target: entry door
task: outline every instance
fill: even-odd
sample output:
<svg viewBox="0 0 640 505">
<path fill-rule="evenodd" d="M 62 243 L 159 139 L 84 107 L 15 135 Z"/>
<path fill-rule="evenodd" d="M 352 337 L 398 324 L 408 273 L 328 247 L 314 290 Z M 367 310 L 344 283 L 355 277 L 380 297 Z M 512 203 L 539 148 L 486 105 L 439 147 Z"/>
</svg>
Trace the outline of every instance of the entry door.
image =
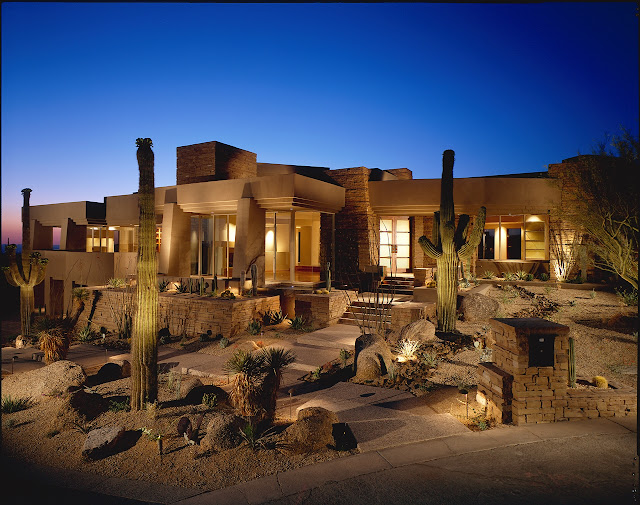
<svg viewBox="0 0 640 505">
<path fill-rule="evenodd" d="M 410 226 L 408 217 L 389 217 L 380 219 L 380 265 L 388 267 L 392 273 L 403 273 L 409 271 L 410 267 Z"/>
</svg>

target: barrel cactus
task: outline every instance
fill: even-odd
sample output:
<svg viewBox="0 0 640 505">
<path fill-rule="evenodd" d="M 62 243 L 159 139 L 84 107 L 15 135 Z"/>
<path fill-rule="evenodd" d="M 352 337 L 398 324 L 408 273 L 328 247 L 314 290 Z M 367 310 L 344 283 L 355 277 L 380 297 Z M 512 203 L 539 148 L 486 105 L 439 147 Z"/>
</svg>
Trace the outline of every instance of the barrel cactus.
<svg viewBox="0 0 640 505">
<path fill-rule="evenodd" d="M 457 274 L 459 262 L 472 256 L 479 244 L 483 234 L 486 215 L 486 208 L 482 205 L 475 220 L 471 234 L 466 238 L 470 219 L 466 213 L 459 216 L 457 228 L 455 222 L 453 191 L 453 176 L 454 150 L 446 150 L 443 154 L 443 166 L 441 182 L 441 194 L 440 211 L 434 214 L 432 240 L 424 236 L 419 237 L 419 242 L 425 254 L 436 260 L 437 270 L 437 314 L 438 330 L 445 332 L 455 331 L 457 315 Z"/>
<path fill-rule="evenodd" d="M 606 389 L 608 388 L 608 382 L 606 378 L 602 376 L 595 376 L 593 379 L 593 383 L 597 388 Z"/>
</svg>

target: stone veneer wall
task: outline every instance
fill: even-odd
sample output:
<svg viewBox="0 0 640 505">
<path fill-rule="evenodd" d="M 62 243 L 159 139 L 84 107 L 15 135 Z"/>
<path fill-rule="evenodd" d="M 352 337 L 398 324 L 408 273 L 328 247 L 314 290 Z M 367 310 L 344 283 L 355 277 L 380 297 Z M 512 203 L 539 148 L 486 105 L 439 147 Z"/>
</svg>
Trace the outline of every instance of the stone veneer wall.
<svg viewBox="0 0 640 505">
<path fill-rule="evenodd" d="M 245 330 L 251 319 L 260 319 L 260 314 L 269 311 L 280 311 L 280 296 L 272 296 L 249 298 L 237 298 L 233 301 L 216 297 L 203 297 L 193 294 L 159 293 L 160 328 L 168 326 L 172 335 L 179 335 L 184 332 L 192 337 L 211 330 L 214 335 L 218 333 L 229 338 Z M 94 297 L 90 296 L 91 301 L 86 304 L 78 322 L 78 328 L 86 325 L 90 316 L 93 328 L 104 327 L 114 332 L 117 328 L 112 311 L 121 310 L 123 300 L 132 298 L 133 294 L 122 290 L 112 289 L 89 290 L 102 293 L 92 312 L 92 302 Z"/>
<path fill-rule="evenodd" d="M 295 294 L 295 312 L 296 316 L 303 316 L 314 328 L 325 327 L 337 323 L 349 306 L 349 297 L 343 290 L 333 290 L 327 294 Z"/>
<path fill-rule="evenodd" d="M 478 367 L 477 401 L 486 407 L 487 414 L 501 422 L 512 422 L 516 425 L 531 423 L 552 422 L 575 419 L 614 416 L 637 412 L 636 392 L 627 388 L 610 389 L 599 391 L 568 388 L 568 327 L 537 318 L 524 319 L 491 319 L 492 333 L 488 343 L 492 348 L 493 363 L 481 363 Z M 554 366 L 529 367 L 529 335 L 554 336 Z"/>
<path fill-rule="evenodd" d="M 328 175 L 345 188 L 345 207 L 335 215 L 335 227 L 336 245 L 335 258 L 336 264 L 334 269 L 336 280 L 340 281 L 341 272 L 352 274 L 377 261 L 377 250 L 379 227 L 379 218 L 374 213 L 370 204 L 368 185 L 370 169 L 363 167 L 350 168 L 327 171 Z M 323 214 L 321 218 L 321 238 L 322 242 L 320 264 L 325 265 L 327 261 L 331 261 L 330 240 L 331 234 L 330 225 L 332 216 Z"/>
<path fill-rule="evenodd" d="M 392 306 L 389 312 L 390 314 L 390 327 L 393 329 L 400 329 L 413 322 L 422 319 L 427 319 L 435 324 L 437 322 L 436 313 L 436 304 L 429 302 L 403 302 Z"/>
<path fill-rule="evenodd" d="M 176 177 L 177 185 L 215 180 L 239 179 L 257 177 L 257 154 L 218 142 L 214 141 L 203 143 L 177 147 L 177 168 Z"/>
</svg>

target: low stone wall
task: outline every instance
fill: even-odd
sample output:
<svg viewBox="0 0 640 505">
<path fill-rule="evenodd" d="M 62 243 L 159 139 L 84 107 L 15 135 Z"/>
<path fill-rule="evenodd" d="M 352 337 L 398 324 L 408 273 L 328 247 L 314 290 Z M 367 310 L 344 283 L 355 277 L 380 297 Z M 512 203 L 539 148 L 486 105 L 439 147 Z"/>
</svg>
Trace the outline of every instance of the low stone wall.
<svg viewBox="0 0 640 505">
<path fill-rule="evenodd" d="M 295 315 L 304 317 L 313 327 L 319 328 L 339 323 L 337 322 L 343 315 L 349 306 L 349 296 L 343 290 L 333 290 L 325 294 L 295 294 Z"/>
<path fill-rule="evenodd" d="M 390 312 L 390 324 L 392 329 L 399 329 L 415 321 L 422 319 L 427 319 L 434 323 L 437 321 L 436 316 L 436 307 L 435 303 L 423 302 L 402 302 L 391 307 Z"/>
<path fill-rule="evenodd" d="M 270 310 L 279 312 L 280 308 L 279 296 L 258 296 L 254 298 L 237 298 L 232 300 L 215 297 L 203 297 L 193 294 L 159 293 L 159 328 L 168 327 L 172 335 L 196 336 L 211 330 L 214 335 L 219 333 L 228 338 L 245 330 L 251 319 L 260 319 L 260 314 Z M 111 331 L 118 331 L 114 315 L 122 313 L 126 307 L 132 307 L 133 293 L 117 289 L 94 289 L 101 294 L 95 303 L 92 295 L 79 319 L 78 325 L 86 325 L 89 318 L 96 329 L 102 326 Z"/>
<path fill-rule="evenodd" d="M 487 414 L 502 422 L 512 421 L 514 425 L 602 417 L 622 416 L 637 412 L 637 395 L 635 390 L 612 384 L 610 388 L 599 390 L 592 388 L 568 388 L 568 361 L 569 347 L 567 327 L 536 318 L 517 319 L 495 319 L 491 320 L 492 332 L 487 344 L 492 348 L 493 363 L 481 363 L 477 370 L 478 384 L 476 398 L 479 403 L 485 406 Z M 553 347 L 548 349 L 553 355 L 553 366 L 531 366 L 530 346 L 535 344 L 535 340 L 553 337 Z"/>
</svg>

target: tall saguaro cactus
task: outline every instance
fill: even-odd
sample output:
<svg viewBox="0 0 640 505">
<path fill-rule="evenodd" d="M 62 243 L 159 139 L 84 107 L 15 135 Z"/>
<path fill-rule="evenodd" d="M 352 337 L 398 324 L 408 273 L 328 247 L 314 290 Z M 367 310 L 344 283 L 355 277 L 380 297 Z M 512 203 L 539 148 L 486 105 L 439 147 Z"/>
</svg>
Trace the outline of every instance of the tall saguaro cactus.
<svg viewBox="0 0 640 505">
<path fill-rule="evenodd" d="M 438 330 L 445 332 L 450 332 L 455 330 L 457 315 L 457 272 L 459 261 L 470 257 L 478 246 L 482 237 L 486 215 L 486 209 L 483 205 L 478 212 L 470 237 L 466 238 L 470 219 L 468 215 L 464 214 L 460 215 L 456 228 L 453 195 L 453 180 L 454 150 L 446 150 L 443 154 L 443 166 L 441 182 L 441 194 L 440 211 L 434 214 L 432 241 L 424 236 L 419 237 L 419 242 L 425 254 L 436 260 L 437 272 L 437 310 Z"/>
<path fill-rule="evenodd" d="M 136 274 L 137 272 L 137 286 L 136 293 L 137 309 L 134 317 L 132 347 L 132 372 L 131 405 L 132 410 L 142 410 L 146 403 L 154 403 L 157 399 L 157 360 L 158 310 L 157 259 L 155 239 L 156 222 L 155 211 L 154 159 L 151 138 L 138 138 L 136 142 L 137 148 L 137 159 L 139 167 L 139 235 Z"/>
<path fill-rule="evenodd" d="M 6 248 L 9 258 L 9 265 L 2 268 L 9 284 L 20 288 L 20 309 L 21 331 L 24 338 L 31 334 L 31 321 L 34 308 L 34 286 L 44 281 L 48 259 L 40 257 L 40 253 L 31 251 L 31 242 L 30 207 L 29 203 L 31 188 L 22 189 L 23 198 L 22 219 L 22 252 L 19 261 L 15 254 L 16 246 L 12 244 Z"/>
</svg>

